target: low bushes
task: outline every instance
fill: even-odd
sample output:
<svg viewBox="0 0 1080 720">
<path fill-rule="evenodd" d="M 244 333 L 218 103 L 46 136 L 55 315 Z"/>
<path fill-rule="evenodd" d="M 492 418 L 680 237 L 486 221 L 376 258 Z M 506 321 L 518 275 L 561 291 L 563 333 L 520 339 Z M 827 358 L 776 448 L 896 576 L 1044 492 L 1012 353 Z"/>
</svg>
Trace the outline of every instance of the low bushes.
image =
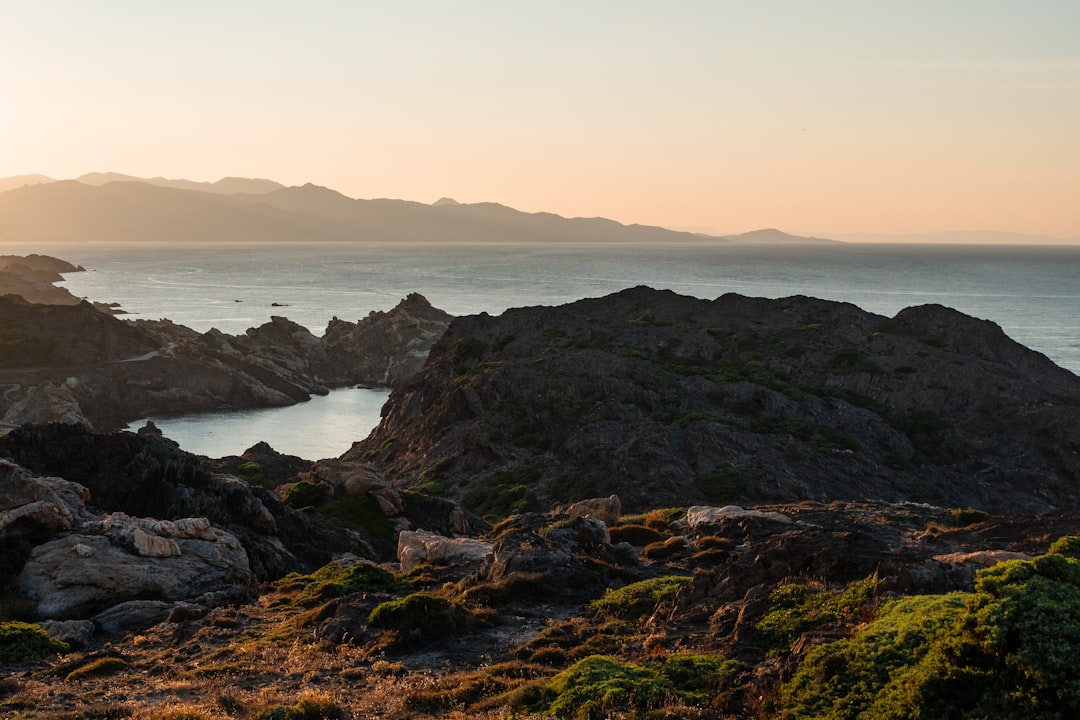
<svg viewBox="0 0 1080 720">
<path fill-rule="evenodd" d="M 725 679 L 737 671 L 738 665 L 720 656 L 684 654 L 678 654 L 642 664 L 625 663 L 611 656 L 597 655 L 584 658 L 539 687 L 529 702 L 530 710 L 577 720 L 599 720 L 632 711 L 657 713 L 658 717 L 670 716 L 660 713 L 661 709 L 683 706 L 710 707 L 714 698 L 722 697 L 718 691 Z"/>
<path fill-rule="evenodd" d="M 625 619 L 637 618 L 652 612 L 659 601 L 672 597 L 683 584 L 691 580 L 690 576 L 668 576 L 637 582 L 609 592 L 605 596 L 590 603 L 588 607 L 590 611 L 603 617 Z"/>
<path fill-rule="evenodd" d="M 7 663 L 13 663 L 40 659 L 50 655 L 66 652 L 70 649 L 68 644 L 52 639 L 39 625 L 19 621 L 0 622 L 0 662 Z"/>
</svg>

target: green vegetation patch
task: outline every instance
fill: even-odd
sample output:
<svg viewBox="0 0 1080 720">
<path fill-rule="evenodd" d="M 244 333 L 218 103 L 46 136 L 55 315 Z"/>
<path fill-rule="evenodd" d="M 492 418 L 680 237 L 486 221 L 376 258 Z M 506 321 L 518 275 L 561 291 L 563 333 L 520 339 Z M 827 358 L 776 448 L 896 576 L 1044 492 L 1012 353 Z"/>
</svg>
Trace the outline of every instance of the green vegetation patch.
<svg viewBox="0 0 1080 720">
<path fill-rule="evenodd" d="M 371 563 L 363 562 L 344 567 L 331 563 L 310 574 L 291 573 L 275 583 L 275 589 L 282 592 L 299 591 L 299 600 L 320 602 L 333 598 L 360 592 L 385 593 L 395 593 L 407 591 L 408 582 L 386 569 Z"/>
<path fill-rule="evenodd" d="M 782 708 L 792 717 L 816 719 L 947 717 L 968 720 L 991 717 L 1006 720 L 1075 718 L 1080 710 L 1080 674 L 1076 670 L 1076 659 L 1080 654 L 1080 560 L 1058 554 L 1048 554 L 1029 561 L 1010 561 L 979 571 L 974 592 L 904 598 L 883 605 L 876 618 L 850 638 L 823 645 L 810 652 L 783 691 Z"/>
<path fill-rule="evenodd" d="M 110 675 L 122 671 L 128 667 L 127 662 L 120 658 L 114 657 L 103 657 L 94 660 L 70 672 L 66 677 L 66 681 L 75 681 L 90 678 Z"/>
<path fill-rule="evenodd" d="M 438 633 L 447 629 L 452 629 L 458 625 L 462 611 L 446 599 L 432 595 L 420 593 L 413 593 L 402 599 L 385 602 L 374 608 L 368 618 L 368 624 L 385 629 Z"/>
<path fill-rule="evenodd" d="M 451 355 L 452 361 L 457 365 L 469 360 L 477 360 L 487 351 L 488 347 L 486 343 L 475 338 L 469 337 L 460 337 L 455 341 L 451 351 Z"/>
<path fill-rule="evenodd" d="M 671 598 L 681 586 L 693 578 L 686 576 L 668 576 L 637 582 L 609 592 L 605 596 L 590 603 L 588 607 L 591 612 L 604 617 L 626 619 L 637 618 L 651 612 L 660 601 Z"/>
<path fill-rule="evenodd" d="M 695 486 L 706 498 L 710 503 L 722 503 L 733 499 L 746 490 L 746 482 L 737 469 L 729 466 L 716 469 L 696 475 L 693 481 Z"/>
<path fill-rule="evenodd" d="M 776 588 L 770 595 L 771 610 L 759 621 L 756 627 L 760 639 L 771 648 L 777 649 L 789 647 L 800 635 L 828 623 L 853 617 L 870 603 L 877 587 L 881 582 L 877 577 L 870 577 L 851 584 L 841 591 L 833 591 L 807 584 L 792 584 Z"/>
<path fill-rule="evenodd" d="M 365 532 L 374 540 L 390 541 L 396 538 L 397 529 L 381 510 L 376 500 L 366 495 L 349 496 L 329 501 L 317 508 L 317 513 L 326 517 L 336 526 Z"/>
<path fill-rule="evenodd" d="M 330 493 L 330 489 L 326 485 L 304 481 L 300 481 L 288 487 L 285 492 L 283 500 L 288 506 L 298 510 L 310 507 L 318 507 L 325 502 Z"/>
<path fill-rule="evenodd" d="M 512 469 L 498 470 L 482 480 L 462 497 L 462 505 L 467 509 L 476 513 L 489 520 L 502 518 L 511 515 L 538 510 L 538 500 L 532 487 L 541 477 L 540 471 L 530 465 Z"/>
<path fill-rule="evenodd" d="M 40 659 L 48 656 L 66 652 L 70 649 L 67 644 L 49 637 L 45 630 L 37 625 L 19 621 L 0 622 L 0 662 L 7 663 L 13 663 Z"/>
<path fill-rule="evenodd" d="M 616 716 L 623 717 L 627 711 L 644 713 L 672 706 L 691 706 L 708 707 L 724 680 L 738 670 L 738 665 L 720 656 L 681 654 L 643 664 L 625 663 L 611 656 L 593 655 L 582 659 L 541 687 L 536 700 L 530 710 L 576 720 L 598 720 Z"/>
</svg>

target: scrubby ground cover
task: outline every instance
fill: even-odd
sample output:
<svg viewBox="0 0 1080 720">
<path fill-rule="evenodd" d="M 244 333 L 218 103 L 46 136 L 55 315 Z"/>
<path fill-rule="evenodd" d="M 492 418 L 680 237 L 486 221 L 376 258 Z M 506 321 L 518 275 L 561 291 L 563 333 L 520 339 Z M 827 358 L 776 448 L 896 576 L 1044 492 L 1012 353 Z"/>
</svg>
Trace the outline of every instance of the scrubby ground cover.
<svg viewBox="0 0 1080 720">
<path fill-rule="evenodd" d="M 618 570 L 603 548 L 581 546 L 582 577 L 556 580 L 542 570 L 493 581 L 476 572 L 455 573 L 452 567 L 423 565 L 406 575 L 387 565 L 348 559 L 264 585 L 256 603 L 214 609 L 203 618 L 184 618 L 73 650 L 47 642 L 34 624 L 4 623 L 1 634 L 0 716 L 41 720 L 295 720 L 381 718 L 776 718 L 939 717 L 1072 718 L 1080 707 L 1080 685 L 1073 667 L 1080 647 L 1080 539 L 1051 532 L 1073 521 L 1065 516 L 1032 528 L 1013 518 L 986 518 L 972 524 L 947 510 L 913 505 L 804 505 L 780 507 L 793 523 L 752 516 L 692 530 L 677 511 L 629 518 L 626 524 L 685 539 L 693 551 L 651 562 L 638 546 L 636 561 Z M 1002 562 L 978 571 L 968 589 L 926 592 L 927 586 L 905 586 L 903 568 L 918 569 L 939 553 L 964 548 L 1031 549 L 1034 559 Z M 507 545 L 507 534 L 534 532 L 534 540 L 574 531 L 564 518 L 546 516 L 506 523 L 495 531 Z M 903 549 L 860 558 L 850 549 L 886 540 Z M 797 549 L 812 540 L 819 545 L 806 549 L 817 564 L 803 565 Z"/>
</svg>

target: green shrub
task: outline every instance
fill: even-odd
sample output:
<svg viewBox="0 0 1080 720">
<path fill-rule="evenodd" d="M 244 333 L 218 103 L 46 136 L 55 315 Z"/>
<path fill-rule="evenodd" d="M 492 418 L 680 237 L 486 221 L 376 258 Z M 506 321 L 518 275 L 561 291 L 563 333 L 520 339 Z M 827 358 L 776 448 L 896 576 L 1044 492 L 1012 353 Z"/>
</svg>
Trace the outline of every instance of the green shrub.
<svg viewBox="0 0 1080 720">
<path fill-rule="evenodd" d="M 464 612 L 445 598 L 415 592 L 402 599 L 385 602 L 375 607 L 368 616 L 368 624 L 385 629 L 403 631 L 413 633 L 430 633 L 435 635 L 458 628 L 464 618 Z"/>
<path fill-rule="evenodd" d="M 11 663 L 40 659 L 50 655 L 66 652 L 70 649 L 67 644 L 53 639 L 38 625 L 17 621 L 0 622 L 0 662 Z"/>
<path fill-rule="evenodd" d="M 968 526 L 984 522 L 990 517 L 989 513 L 981 510 L 968 508 L 966 509 L 954 509 L 949 512 L 955 520 L 962 526 Z"/>
<path fill-rule="evenodd" d="M 1080 536 L 1063 536 L 1053 543 L 1048 550 L 1048 554 L 1057 554 L 1080 559 Z"/>
<path fill-rule="evenodd" d="M 859 631 L 854 637 L 817 647 L 808 654 L 789 683 L 784 686 L 783 705 L 790 717 L 802 719 L 854 720 L 858 718 L 918 718 L 911 686 L 924 679 L 928 672 L 941 671 L 941 652 L 935 647 L 942 633 L 953 633 L 964 616 L 966 596 L 960 592 L 948 595 L 905 598 L 884 605 L 874 621 Z"/>
<path fill-rule="evenodd" d="M 591 602 L 588 607 L 591 612 L 604 617 L 625 619 L 636 618 L 651 612 L 660 601 L 672 597 L 681 586 L 692 579 L 688 576 L 667 576 L 633 583 L 609 592 L 603 597 Z"/>
<path fill-rule="evenodd" d="M 661 660 L 641 665 L 623 662 L 611 656 L 593 655 L 582 659 L 541 687 L 538 698 L 531 709 L 537 712 L 548 713 L 558 718 L 573 718 L 577 720 L 595 720 L 622 715 L 627 712 L 652 713 L 671 706 L 707 705 L 724 679 L 737 670 L 737 665 L 719 656 L 687 655 L 673 655 Z"/>
<path fill-rule="evenodd" d="M 452 360 L 455 364 L 459 364 L 469 360 L 475 360 L 480 358 L 486 351 L 488 347 L 487 344 L 475 338 L 469 337 L 461 337 L 455 340 L 451 353 Z"/>
<path fill-rule="evenodd" d="M 852 637 L 811 650 L 784 690 L 782 706 L 792 717 L 814 719 L 947 717 L 968 720 L 991 717 L 1004 720 L 1061 719 L 1077 717 L 1080 706 L 1080 673 L 1076 673 L 1076 659 L 1080 654 L 1080 560 L 1052 553 L 1029 561 L 1008 561 L 978 572 L 975 592 L 905 598 L 884 605 L 875 619 Z"/>
<path fill-rule="evenodd" d="M 777 587 L 770 595 L 771 610 L 755 626 L 759 636 L 770 648 L 783 648 L 789 646 L 802 634 L 825 624 L 852 617 L 861 609 L 868 605 L 881 581 L 874 576 L 852 583 L 842 591 L 831 591 L 805 584 L 794 584 Z"/>
<path fill-rule="evenodd" d="M 733 467 L 723 467 L 704 473 L 698 474 L 694 479 L 694 485 L 706 498 L 709 502 L 716 503 L 725 502 L 733 499 L 745 490 L 746 484 L 737 469 Z"/>
<path fill-rule="evenodd" d="M 309 507 L 318 507 L 324 503 L 329 495 L 329 488 L 322 484 L 305 481 L 300 481 L 288 487 L 283 499 L 287 505 L 295 509 L 301 509 Z"/>
<path fill-rule="evenodd" d="M 275 589 L 285 592 L 299 590 L 301 601 L 321 601 L 358 592 L 389 593 L 401 592 L 407 589 L 407 583 L 390 571 L 371 563 L 361 562 L 348 566 L 329 564 L 308 575 L 291 573 L 275 583 Z"/>
<path fill-rule="evenodd" d="M 675 536 L 664 541 L 651 543 L 644 548 L 642 553 L 645 558 L 651 560 L 663 560 L 688 550 L 688 545 L 686 539 L 680 536 Z"/>
<path fill-rule="evenodd" d="M 70 672 L 66 677 L 66 681 L 72 681 L 104 676 L 113 674 L 127 668 L 127 662 L 120 658 L 114 657 L 103 657 L 94 660 Z"/>
<path fill-rule="evenodd" d="M 657 530 L 641 524 L 627 524 L 625 525 L 617 525 L 609 529 L 611 543 L 627 542 L 632 545 L 642 547 L 655 542 L 663 542 L 666 538 L 665 534 Z"/>
<path fill-rule="evenodd" d="M 463 506 L 489 520 L 496 520 L 507 516 L 536 510 L 538 506 L 537 496 L 531 486 L 541 478 L 541 472 L 532 466 L 523 466 L 518 468 L 495 471 L 463 496 L 462 501 Z"/>
<path fill-rule="evenodd" d="M 396 539 L 397 528 L 381 510 L 375 500 L 368 494 L 333 499 L 317 508 L 318 514 L 328 518 L 333 525 L 365 532 L 372 540 L 391 541 Z"/>
</svg>

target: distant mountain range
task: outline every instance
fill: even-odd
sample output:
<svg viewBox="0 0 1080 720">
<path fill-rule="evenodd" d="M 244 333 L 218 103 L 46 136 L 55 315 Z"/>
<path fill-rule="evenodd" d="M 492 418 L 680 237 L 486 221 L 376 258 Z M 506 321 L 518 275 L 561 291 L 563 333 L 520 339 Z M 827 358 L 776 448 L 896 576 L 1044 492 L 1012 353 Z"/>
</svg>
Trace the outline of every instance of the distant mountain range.
<svg viewBox="0 0 1080 720">
<path fill-rule="evenodd" d="M 912 243 L 1051 244 L 1080 243 L 1080 238 L 1067 239 L 999 232 L 931 233 L 916 235 L 847 235 L 833 239 L 793 235 L 771 228 L 735 235 L 708 234 L 641 225 L 625 225 L 605 218 L 567 218 L 547 212 L 528 213 L 495 203 L 460 203 L 446 196 L 431 204 L 392 199 L 353 199 L 331 189 L 310 184 L 290 188 L 272 180 L 229 177 L 211 183 L 158 177 L 146 178 L 108 172 L 87 174 L 73 180 L 58 180 L 38 174 L 0 178 L 0 242 L 265 242 L 272 241 L 351 242 L 530 243 L 621 243 L 666 244 L 707 243 L 773 245 L 830 244 L 843 241 Z"/>
<path fill-rule="evenodd" d="M 0 179 L 0 242 L 255 242 L 280 241 L 504 243 L 637 243 L 660 244 L 691 243 L 826 243 L 834 241 L 794 236 L 772 229 L 732 236 L 712 236 L 641 225 L 626 225 L 604 218 L 566 218 L 550 213 L 526 213 L 495 203 L 464 204 L 445 197 L 432 204 L 390 199 L 353 199 L 331 189 L 310 184 L 290 188 L 265 179 L 225 178 L 212 184 L 161 178 L 145 179 L 114 173 L 92 173 L 73 180 L 56 180 L 37 174 Z"/>
</svg>

